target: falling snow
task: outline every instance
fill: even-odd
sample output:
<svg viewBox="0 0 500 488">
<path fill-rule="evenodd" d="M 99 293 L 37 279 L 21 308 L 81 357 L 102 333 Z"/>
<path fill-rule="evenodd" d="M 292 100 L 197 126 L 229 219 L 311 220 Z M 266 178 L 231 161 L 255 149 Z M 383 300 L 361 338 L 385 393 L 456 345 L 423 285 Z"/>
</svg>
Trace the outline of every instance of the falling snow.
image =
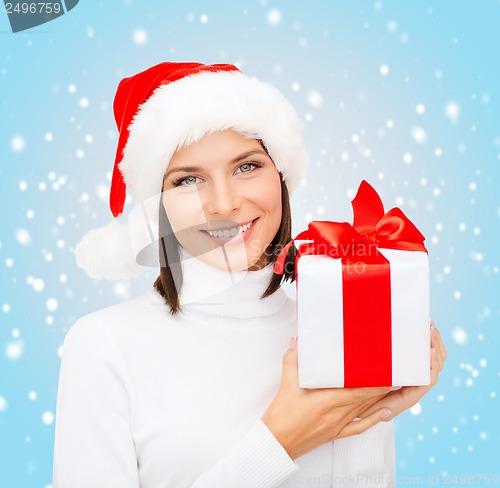
<svg viewBox="0 0 500 488">
<path fill-rule="evenodd" d="M 14 342 L 8 343 L 5 350 L 5 354 L 8 359 L 15 360 L 19 359 L 22 356 L 24 347 L 24 341 L 20 340 Z"/>
<path fill-rule="evenodd" d="M 422 144 L 426 142 L 427 140 L 427 134 L 425 130 L 421 127 L 416 126 L 412 129 L 411 133 L 412 137 L 415 141 L 416 142 Z"/>
<path fill-rule="evenodd" d="M 270 25 L 275 26 L 279 25 L 281 23 L 282 17 L 281 11 L 280 11 L 276 9 L 273 9 L 268 12 L 267 16 L 267 20 Z"/>
<path fill-rule="evenodd" d="M 446 105 L 445 110 L 445 114 L 448 119 L 454 124 L 458 123 L 460 113 L 460 109 L 459 105 L 455 102 L 450 102 Z"/>
<path fill-rule="evenodd" d="M 381 65 L 379 69 L 380 74 L 384 76 L 388 75 L 389 71 L 389 67 L 388 66 L 384 64 L 385 65 Z"/>
<path fill-rule="evenodd" d="M 27 230 L 23 228 L 19 228 L 18 230 L 17 228 L 15 235 L 16 235 L 16 239 L 21 245 L 25 246 L 31 243 L 31 236 Z"/>
<path fill-rule="evenodd" d="M 0 412 L 4 412 L 6 411 L 8 407 L 8 403 L 6 399 L 2 396 L 0 394 Z"/>
<path fill-rule="evenodd" d="M 146 31 L 142 29 L 136 29 L 133 33 L 132 37 L 133 41 L 136 45 L 141 46 L 147 43 L 148 37 L 148 36 Z"/>
<path fill-rule="evenodd" d="M 26 142 L 23 136 L 17 135 L 11 139 L 11 147 L 14 152 L 23 152 L 26 147 Z"/>
<path fill-rule="evenodd" d="M 43 291 L 45 285 L 43 279 L 39 278 L 37 278 L 32 281 L 32 284 L 34 291 L 39 292 Z"/>
<path fill-rule="evenodd" d="M 316 108 L 320 108 L 323 104 L 323 98 L 319 92 L 312 90 L 308 93 L 307 97 L 308 101 L 312 106 Z"/>
<path fill-rule="evenodd" d="M 468 341 L 468 335 L 464 329 L 456 327 L 452 332 L 452 336 L 456 343 L 460 345 L 465 345 Z"/>
<path fill-rule="evenodd" d="M 42 422 L 47 425 L 49 425 L 53 423 L 54 421 L 54 415 L 52 412 L 48 411 L 47 411 L 43 413 L 42 418 Z"/>
<path fill-rule="evenodd" d="M 16 409 L 32 412 L 17 437 L 26 443 L 48 445 L 55 419 L 51 404 L 64 335 L 78 317 L 108 303 L 131 299 L 154 281 L 105 283 L 88 279 L 74 263 L 74 247 L 84 232 L 108 221 L 112 162 L 118 138 L 113 113 L 113 85 L 153 59 L 230 63 L 280 88 L 297 109 L 311 165 L 293 202 L 294 231 L 304 230 L 310 220 L 352 221 L 350 203 L 362 178 L 380 190 L 386 210 L 395 205 L 403 209 L 425 236 L 430 261 L 431 311 L 448 350 L 446 366 L 435 389 L 395 420 L 398 441 L 397 474 L 450 470 L 471 466 L 498 449 L 499 438 L 495 429 L 500 373 L 496 352 L 500 309 L 494 291 L 499 289 L 500 261 L 494 244 L 500 216 L 497 187 L 500 156 L 500 131 L 494 122 L 498 116 L 498 83 L 492 72 L 498 38 L 479 6 L 469 20 L 450 10 L 444 30 L 442 7 L 436 1 L 395 10 L 387 1 L 375 0 L 363 8 L 326 2 L 324 19 L 315 9 L 259 0 L 226 12 L 206 4 L 158 6 L 151 10 L 132 0 L 123 1 L 123 21 L 104 25 L 77 8 L 66 18 L 81 30 L 74 48 L 85 56 L 69 56 L 60 66 L 45 59 L 58 41 L 52 32 L 36 37 L 34 31 L 5 40 L 5 54 L 0 74 L 7 87 L 2 101 L 7 116 L 2 164 L 8 207 L 0 244 L 2 289 L 1 314 L 4 333 L 0 369 L 17 373 L 15 387 L 0 382 L 0 435 Z M 31 454 L 18 454 L 29 476 L 43 471 Z M 49 358 L 37 374 L 31 366 L 45 355 Z M 35 426 L 43 423 L 48 437 L 41 439 Z M 51 488 L 47 479 L 37 478 L 35 485 Z M 20 66 L 30 71 L 20 84 Z M 37 82 L 31 90 L 24 89 L 28 78 Z M 100 9 L 112 14 L 105 1 Z M 126 208 L 135 195 L 129 191 Z"/>
<path fill-rule="evenodd" d="M 50 298 L 49 300 L 48 298 L 46 305 L 48 310 L 50 311 L 54 311 L 57 309 L 58 305 L 58 303 L 56 299 L 54 298 Z"/>
<path fill-rule="evenodd" d="M 418 401 L 414 406 L 410 408 L 410 412 L 414 415 L 420 415 L 422 411 L 422 407 L 420 403 Z"/>
</svg>

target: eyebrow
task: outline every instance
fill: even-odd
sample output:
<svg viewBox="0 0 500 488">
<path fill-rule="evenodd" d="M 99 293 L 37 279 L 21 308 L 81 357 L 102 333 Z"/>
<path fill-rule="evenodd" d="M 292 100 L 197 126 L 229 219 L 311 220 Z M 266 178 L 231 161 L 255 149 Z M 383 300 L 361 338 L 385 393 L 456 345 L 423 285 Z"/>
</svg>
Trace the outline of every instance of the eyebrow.
<svg viewBox="0 0 500 488">
<path fill-rule="evenodd" d="M 164 179 L 165 180 L 172 174 L 176 172 L 200 172 L 204 169 L 196 166 L 186 166 L 184 167 L 174 168 L 169 171 L 165 174 Z M 260 154 L 270 157 L 264 150 L 252 150 L 241 154 L 234 158 L 229 164 L 232 165 L 254 154 Z"/>
</svg>

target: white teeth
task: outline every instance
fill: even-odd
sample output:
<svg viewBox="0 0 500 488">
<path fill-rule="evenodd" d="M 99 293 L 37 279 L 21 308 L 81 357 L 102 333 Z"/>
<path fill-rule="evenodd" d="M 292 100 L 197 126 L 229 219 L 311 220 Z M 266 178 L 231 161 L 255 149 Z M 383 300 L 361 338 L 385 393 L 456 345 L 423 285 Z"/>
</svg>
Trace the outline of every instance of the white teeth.
<svg viewBox="0 0 500 488">
<path fill-rule="evenodd" d="M 252 221 L 242 226 L 234 227 L 230 229 L 220 230 L 212 230 L 214 231 L 207 230 L 207 231 L 211 236 L 216 237 L 223 237 L 227 238 L 229 237 L 233 237 L 246 231 L 252 225 L 253 221 Z"/>
</svg>

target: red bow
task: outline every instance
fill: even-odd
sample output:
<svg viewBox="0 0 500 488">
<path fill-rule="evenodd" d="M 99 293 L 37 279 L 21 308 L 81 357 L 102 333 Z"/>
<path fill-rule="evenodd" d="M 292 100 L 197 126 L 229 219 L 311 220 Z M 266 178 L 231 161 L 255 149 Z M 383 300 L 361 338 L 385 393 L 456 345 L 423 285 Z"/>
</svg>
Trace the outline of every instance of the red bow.
<svg viewBox="0 0 500 488">
<path fill-rule="evenodd" d="M 393 208 L 385 214 L 382 201 L 374 188 L 363 179 L 352 202 L 354 218 L 354 225 L 345 222 L 313 221 L 308 225 L 308 229 L 300 233 L 282 249 L 274 265 L 274 274 L 284 274 L 284 264 L 288 251 L 294 240 L 310 240 L 314 243 L 302 244 L 299 249 L 296 260 L 302 255 L 311 254 L 329 255 L 334 258 L 344 258 L 348 256 L 363 253 L 365 257 L 375 256 L 379 254 L 375 247 L 403 250 L 427 252 L 423 242 L 425 238 L 407 216 L 398 208 Z"/>
</svg>

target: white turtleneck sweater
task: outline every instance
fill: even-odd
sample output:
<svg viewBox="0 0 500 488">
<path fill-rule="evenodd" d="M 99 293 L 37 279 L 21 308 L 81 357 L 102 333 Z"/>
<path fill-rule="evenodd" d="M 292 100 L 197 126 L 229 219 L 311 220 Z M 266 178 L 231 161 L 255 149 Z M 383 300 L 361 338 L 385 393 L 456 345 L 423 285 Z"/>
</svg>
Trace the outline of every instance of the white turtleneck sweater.
<svg viewBox="0 0 500 488">
<path fill-rule="evenodd" d="M 153 289 L 138 297 L 84 316 L 71 327 L 64 340 L 57 398 L 53 474 L 53 488 L 253 488 L 328 487 L 395 486 L 395 454 L 393 421 L 381 422 L 360 435 L 329 442 L 293 460 L 260 419 L 277 392 L 281 381 L 282 358 L 289 346 L 290 337 L 297 334 L 295 302 L 281 289 L 265 299 L 259 299 L 272 275 L 272 265 L 258 271 L 227 273 L 193 258 L 183 262 L 184 282 L 180 296 L 183 312 L 173 317 L 162 297 Z"/>
</svg>

